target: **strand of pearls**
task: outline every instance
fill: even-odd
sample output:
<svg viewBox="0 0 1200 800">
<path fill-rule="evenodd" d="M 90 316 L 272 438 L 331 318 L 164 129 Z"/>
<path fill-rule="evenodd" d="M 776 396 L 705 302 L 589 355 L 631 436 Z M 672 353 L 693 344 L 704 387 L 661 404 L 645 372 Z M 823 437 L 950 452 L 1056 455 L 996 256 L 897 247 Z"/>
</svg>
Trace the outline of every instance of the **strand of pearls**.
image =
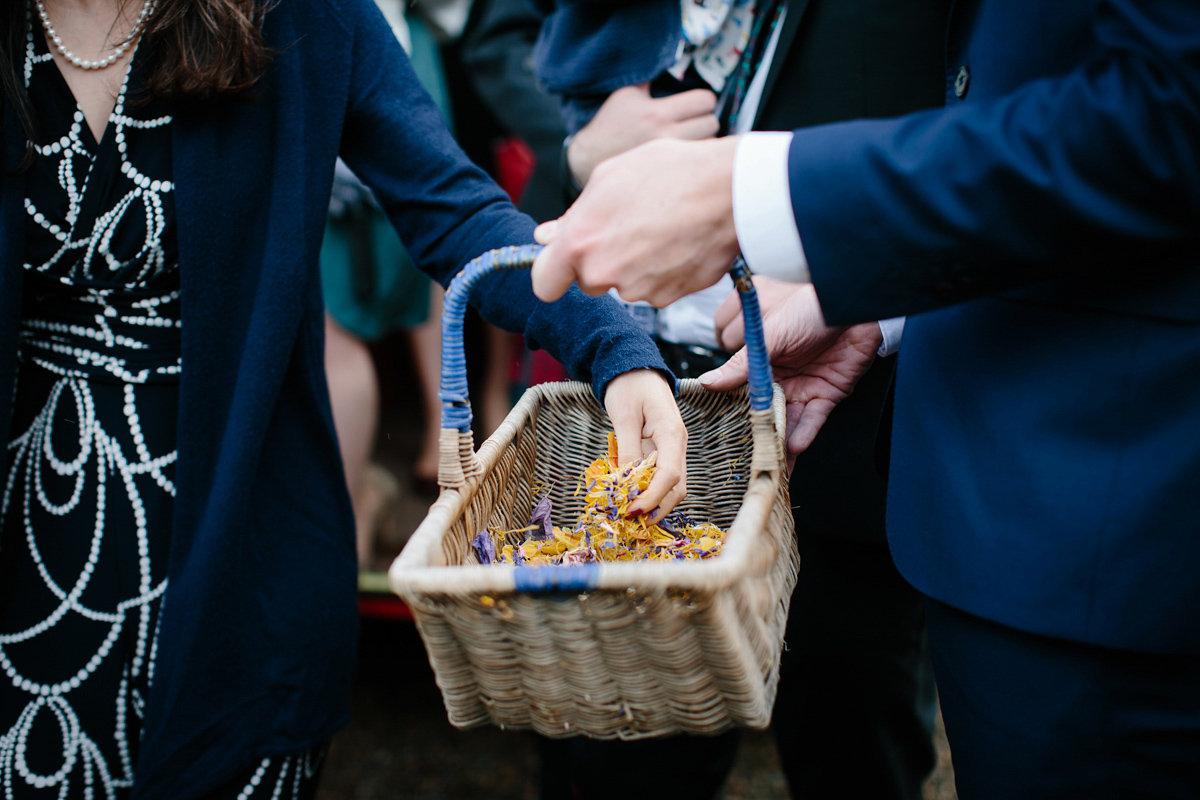
<svg viewBox="0 0 1200 800">
<path fill-rule="evenodd" d="M 61 37 L 54 29 L 42 0 L 35 0 L 35 5 L 42 24 L 48 37 L 60 54 L 75 67 L 86 70 L 98 70 L 106 68 L 116 62 L 139 36 L 142 26 L 153 11 L 154 0 L 145 0 L 128 37 L 106 57 L 97 61 L 83 60 L 66 48 Z"/>
</svg>

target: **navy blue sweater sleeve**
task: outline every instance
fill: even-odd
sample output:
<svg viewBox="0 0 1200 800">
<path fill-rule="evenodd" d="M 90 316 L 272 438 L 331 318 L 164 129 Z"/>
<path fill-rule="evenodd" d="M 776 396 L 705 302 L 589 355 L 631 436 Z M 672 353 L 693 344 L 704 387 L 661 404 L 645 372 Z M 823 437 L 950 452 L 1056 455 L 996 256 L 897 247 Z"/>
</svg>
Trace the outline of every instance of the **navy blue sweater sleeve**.
<svg viewBox="0 0 1200 800">
<path fill-rule="evenodd" d="M 502 190 L 464 155 L 451 136 L 438 109 L 420 85 L 406 57 L 370 0 L 346 0 L 346 13 L 353 25 L 354 42 L 351 86 L 341 150 L 344 159 L 376 195 L 417 265 L 445 285 L 464 264 L 488 249 L 531 242 L 534 222 L 514 208 Z M 506 272 L 487 277 L 474 291 L 471 300 L 485 319 L 507 330 L 523 333 L 531 346 L 543 346 L 580 379 L 590 382 L 597 397 L 602 399 L 605 386 L 615 376 L 636 368 L 653 368 L 670 375 L 652 340 L 637 327 L 620 305 L 608 297 L 592 298 L 573 288 L 555 304 L 544 304 L 533 295 L 528 272 Z"/>
<path fill-rule="evenodd" d="M 545 20 L 533 53 L 535 74 L 547 91 L 564 96 L 602 97 L 621 87 L 650 81 L 675 61 L 682 35 L 680 3 L 676 0 L 640 0 L 634 4 L 609 0 L 560 0 Z M 584 124 L 567 118 L 573 129 Z"/>
</svg>

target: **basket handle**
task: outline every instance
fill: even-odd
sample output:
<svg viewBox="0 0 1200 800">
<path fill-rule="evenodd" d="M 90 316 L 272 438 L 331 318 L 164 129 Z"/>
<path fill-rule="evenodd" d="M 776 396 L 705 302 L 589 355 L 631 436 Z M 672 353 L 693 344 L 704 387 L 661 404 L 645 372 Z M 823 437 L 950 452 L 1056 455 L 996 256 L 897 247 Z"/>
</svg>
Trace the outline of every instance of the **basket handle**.
<svg viewBox="0 0 1200 800">
<path fill-rule="evenodd" d="M 742 257 L 738 256 L 729 270 L 740 297 L 744 324 L 744 338 L 747 350 L 749 398 L 750 407 L 754 411 L 768 411 L 771 407 L 774 393 L 773 376 L 765 341 L 761 311 L 749 268 Z"/>
<path fill-rule="evenodd" d="M 442 348 L 441 379 L 439 397 L 442 402 L 442 428 L 438 483 L 445 488 L 456 488 L 481 470 L 473 448 L 472 415 L 469 399 L 463 330 L 465 311 L 471 290 L 479 279 L 493 271 L 529 269 L 542 247 L 533 244 L 493 249 L 472 260 L 455 276 L 445 294 L 441 324 Z M 740 255 L 731 268 L 731 275 L 740 294 L 748 353 L 749 399 L 751 410 L 761 412 L 770 410 L 773 397 L 773 380 L 764 338 L 760 308 L 749 270 Z"/>
</svg>

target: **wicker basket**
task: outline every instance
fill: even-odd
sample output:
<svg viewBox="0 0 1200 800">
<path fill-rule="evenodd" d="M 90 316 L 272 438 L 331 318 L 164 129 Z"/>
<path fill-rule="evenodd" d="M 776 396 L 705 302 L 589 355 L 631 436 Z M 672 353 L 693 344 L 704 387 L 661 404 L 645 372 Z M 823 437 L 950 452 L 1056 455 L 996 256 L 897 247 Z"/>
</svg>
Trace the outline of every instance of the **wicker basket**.
<svg viewBox="0 0 1200 800">
<path fill-rule="evenodd" d="M 537 247 L 494 250 L 468 265 L 447 294 L 443 322 L 443 424 L 440 474 L 442 493 L 389 571 L 391 587 L 411 606 L 453 725 L 466 728 L 490 722 L 502 727 L 534 729 L 545 735 L 632 739 L 686 732 L 712 734 L 733 726 L 766 727 L 773 704 L 787 610 L 798 567 L 782 452 L 783 399 L 771 382 L 753 288 L 744 269 L 738 279 L 747 318 L 747 338 L 757 341 L 750 388 L 719 394 L 684 380 L 677 397 L 688 429 L 688 496 L 679 508 L 697 520 L 710 521 L 729 531 L 722 553 L 703 561 L 608 563 L 569 567 L 525 567 L 480 564 L 469 541 L 484 528 L 512 529 L 526 526 L 537 499 L 551 497 L 555 525 L 572 526 L 583 506 L 575 491 L 582 470 L 606 449 L 611 422 L 585 383 L 543 384 L 530 389 L 477 454 L 473 453 L 461 336 L 462 313 L 470 285 L 489 269 L 529 267 Z"/>
</svg>

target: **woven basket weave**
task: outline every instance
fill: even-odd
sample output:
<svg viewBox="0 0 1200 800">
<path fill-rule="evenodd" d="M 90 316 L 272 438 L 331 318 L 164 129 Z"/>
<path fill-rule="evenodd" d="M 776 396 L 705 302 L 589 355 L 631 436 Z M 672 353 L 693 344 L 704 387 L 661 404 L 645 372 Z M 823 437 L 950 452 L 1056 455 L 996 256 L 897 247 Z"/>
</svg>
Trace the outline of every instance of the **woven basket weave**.
<svg viewBox="0 0 1200 800">
<path fill-rule="evenodd" d="M 453 725 L 464 728 L 484 724 L 533 729 L 545 735 L 632 739 L 678 733 L 715 733 L 733 726 L 766 727 L 773 704 L 787 610 L 798 567 L 782 452 L 783 399 L 771 383 L 753 289 L 746 272 L 737 276 L 747 320 L 747 340 L 756 340 L 750 388 L 723 393 L 706 390 L 696 381 L 681 381 L 678 399 L 688 431 L 688 497 L 678 507 L 697 521 L 709 521 L 729 531 L 721 554 L 701 561 L 603 563 L 569 567 L 523 567 L 480 564 L 469 542 L 480 530 L 524 528 L 538 498 L 551 497 L 554 524 L 571 528 L 582 509 L 583 492 L 576 493 L 579 477 L 590 462 L 606 451 L 611 422 L 585 383 L 543 384 L 530 389 L 478 453 L 473 453 L 461 339 L 461 315 L 470 284 L 491 269 L 528 268 L 537 247 L 494 250 L 466 267 L 447 294 L 443 323 L 443 422 L 440 496 L 389 571 L 390 586 L 411 606 Z"/>
</svg>

